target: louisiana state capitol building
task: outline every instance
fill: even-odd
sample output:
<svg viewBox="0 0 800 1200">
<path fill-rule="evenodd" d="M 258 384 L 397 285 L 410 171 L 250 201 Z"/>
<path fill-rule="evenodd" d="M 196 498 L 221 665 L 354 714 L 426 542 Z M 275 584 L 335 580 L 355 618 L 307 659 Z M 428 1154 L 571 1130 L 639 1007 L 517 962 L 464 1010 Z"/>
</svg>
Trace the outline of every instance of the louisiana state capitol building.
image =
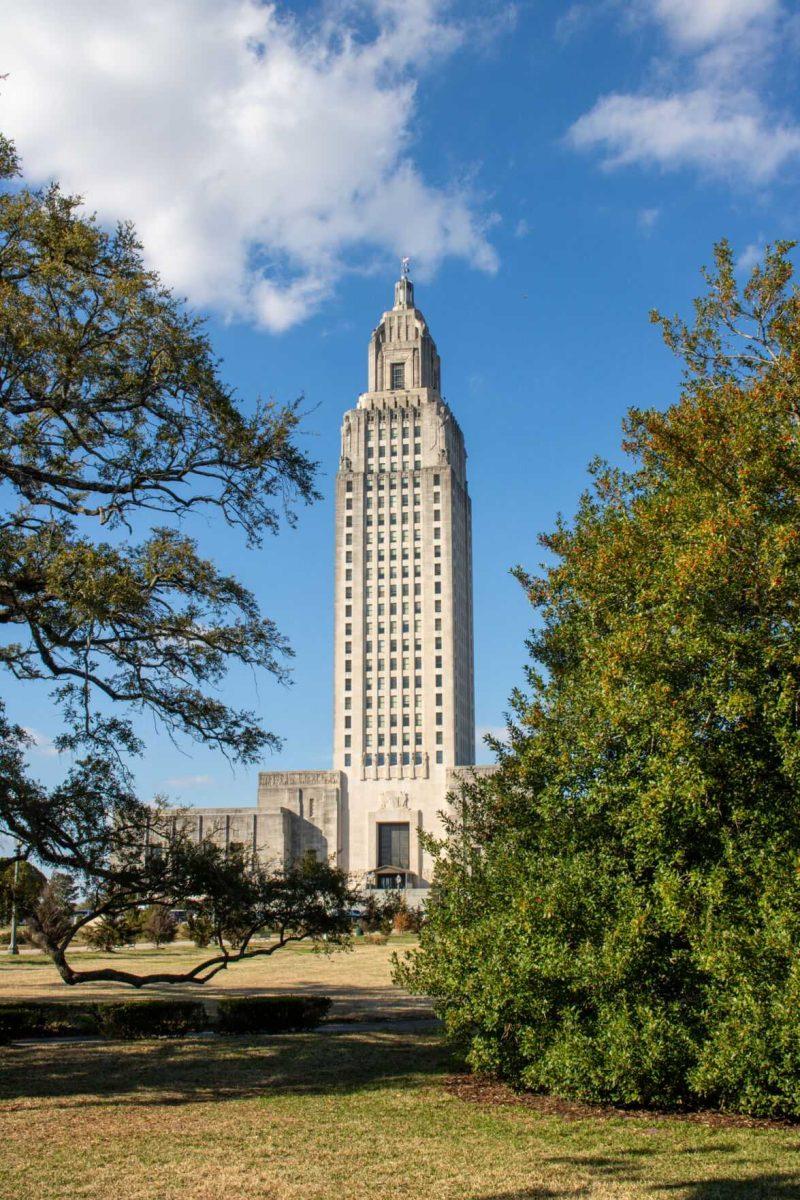
<svg viewBox="0 0 800 1200">
<path fill-rule="evenodd" d="M 420 831 L 437 832 L 449 792 L 473 769 L 475 749 L 471 521 L 463 434 L 441 393 L 440 356 L 422 313 L 415 307 L 414 288 L 405 267 L 395 287 L 393 307 L 382 315 L 369 344 L 367 389 L 342 419 L 340 464 L 336 480 L 335 553 L 334 736 L 332 771 L 261 772 L 257 808 L 190 809 L 189 818 L 199 835 L 250 846 L 261 856 L 284 864 L 311 850 L 352 872 L 363 886 L 402 888 L 421 896 L 430 884 L 431 865 L 420 843 Z"/>
</svg>

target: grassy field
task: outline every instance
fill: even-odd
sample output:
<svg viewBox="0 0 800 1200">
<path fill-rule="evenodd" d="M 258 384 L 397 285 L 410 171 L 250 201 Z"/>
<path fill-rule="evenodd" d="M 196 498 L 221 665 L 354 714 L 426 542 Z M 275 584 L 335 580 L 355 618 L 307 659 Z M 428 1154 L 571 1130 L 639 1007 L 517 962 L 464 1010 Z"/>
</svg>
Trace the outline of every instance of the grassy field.
<svg viewBox="0 0 800 1200">
<path fill-rule="evenodd" d="M 23 1047 L 5 1051 L 0 1076 L 0 1196 L 38 1200 L 120 1197 L 130 1200 L 346 1200 L 425 1198 L 431 1200 L 552 1200 L 569 1197 L 672 1197 L 676 1200 L 746 1200 L 800 1197 L 800 1130 L 731 1128 L 643 1115 L 566 1118 L 513 1104 L 487 1105 L 463 1099 L 446 1084 L 455 1065 L 434 1035 L 358 1032 L 322 1033 L 256 1039 Z"/>
<path fill-rule="evenodd" d="M 414 944 L 414 937 L 394 935 L 386 945 L 357 944 L 353 950 L 328 955 L 315 953 L 308 944 L 291 945 L 270 958 L 250 960 L 218 974 L 210 985 L 178 987 L 171 985 L 148 988 L 139 993 L 144 996 L 188 996 L 212 1000 L 220 995 L 267 994 L 274 992 L 323 992 L 334 1000 L 330 1019 L 346 1020 L 397 1019 L 430 1016 L 430 1005 L 419 997 L 411 997 L 391 985 L 390 961 L 393 951 L 402 952 Z M 0 1001 L 21 999 L 74 1000 L 81 998 L 130 998 L 137 994 L 124 984 L 82 985 L 78 988 L 67 988 L 49 961 L 40 952 L 26 951 L 16 959 L 0 954 Z M 138 947 L 105 955 L 80 949 L 74 956 L 75 966 L 114 966 L 143 972 L 160 970 L 183 971 L 200 961 L 202 952 L 187 944 L 156 949 Z"/>
<path fill-rule="evenodd" d="M 520 1102 L 504 1090 L 473 1085 L 460 1073 L 460 1064 L 430 1029 L 412 1032 L 388 1024 L 381 1033 L 360 1029 L 244 1039 L 195 1038 L 131 1043 L 17 1045 L 0 1051 L 0 1198 L 34 1200 L 257 1200 L 561 1200 L 568 1197 L 661 1198 L 665 1200 L 800 1200 L 800 1128 L 584 1110 L 556 1111 L 544 1101 Z M 339 1015 L 390 1018 L 428 1010 L 417 1000 L 393 993 L 389 979 L 390 946 L 360 946 L 351 954 L 325 958 L 295 949 L 265 965 L 228 972 L 219 991 L 308 990 L 336 993 Z M 0 964 L 0 999 L 23 995 L 73 998 L 76 993 L 54 982 L 52 969 L 32 957 Z M 177 947 L 157 953 L 159 960 L 174 965 L 191 952 Z M 125 953 L 125 962 L 149 960 L 149 953 Z M 116 987 L 105 994 L 131 994 Z"/>
</svg>

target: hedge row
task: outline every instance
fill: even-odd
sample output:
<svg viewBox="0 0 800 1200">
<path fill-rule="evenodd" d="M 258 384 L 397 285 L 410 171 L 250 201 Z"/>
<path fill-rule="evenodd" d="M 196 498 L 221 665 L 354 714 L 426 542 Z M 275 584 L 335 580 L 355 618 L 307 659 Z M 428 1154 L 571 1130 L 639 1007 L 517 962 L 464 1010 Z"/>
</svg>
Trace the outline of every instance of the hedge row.
<svg viewBox="0 0 800 1200">
<path fill-rule="evenodd" d="M 0 1004 L 0 1043 L 31 1037 L 91 1036 L 125 1039 L 183 1035 L 211 1028 L 225 1034 L 276 1033 L 310 1029 L 319 1024 L 329 1010 L 331 999 L 320 996 L 269 996 L 225 999 L 219 1001 L 217 1020 L 211 1018 L 202 1001 L 158 999 L 71 1004 L 49 1003 L 22 1003 Z"/>
<path fill-rule="evenodd" d="M 275 1033 L 285 1031 L 297 1031 L 311 1029 L 318 1025 L 326 1015 L 331 1005 L 331 999 L 323 996 L 277 996 L 268 998 L 258 997 L 226 998 L 219 1001 L 217 1027 L 220 1032 L 229 1034 L 248 1033 Z"/>
</svg>

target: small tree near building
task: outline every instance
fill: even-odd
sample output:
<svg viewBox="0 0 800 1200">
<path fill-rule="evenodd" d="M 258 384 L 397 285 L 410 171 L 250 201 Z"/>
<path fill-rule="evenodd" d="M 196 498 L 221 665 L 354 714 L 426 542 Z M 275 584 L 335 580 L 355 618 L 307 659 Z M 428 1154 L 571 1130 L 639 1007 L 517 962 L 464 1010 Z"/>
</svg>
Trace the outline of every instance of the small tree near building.
<svg viewBox="0 0 800 1200">
<path fill-rule="evenodd" d="M 141 931 L 146 940 L 153 942 L 157 948 L 173 942 L 176 938 L 178 926 L 177 922 L 168 908 L 162 905 L 152 905 L 145 911 L 141 924 Z"/>
</svg>

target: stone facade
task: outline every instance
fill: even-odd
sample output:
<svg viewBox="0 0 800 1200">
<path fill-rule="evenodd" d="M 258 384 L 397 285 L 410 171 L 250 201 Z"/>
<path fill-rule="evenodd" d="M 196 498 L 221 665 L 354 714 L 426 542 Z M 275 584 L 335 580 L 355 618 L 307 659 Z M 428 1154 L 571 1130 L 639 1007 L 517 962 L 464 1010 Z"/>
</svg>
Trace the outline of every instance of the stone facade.
<svg viewBox="0 0 800 1200">
<path fill-rule="evenodd" d="M 424 318 L 415 306 L 413 285 L 406 272 L 396 285 L 393 308 L 384 313 L 370 339 L 367 390 L 342 420 L 340 464 L 336 481 L 335 544 L 334 719 L 333 771 L 261 772 L 256 809 L 192 809 L 187 817 L 196 835 L 249 845 L 263 857 L 284 865 L 310 850 L 339 864 L 369 886 L 402 886 L 422 895 L 430 882 L 431 864 L 420 844 L 420 831 L 438 832 L 441 811 L 460 774 L 494 769 L 474 767 L 474 703 L 471 514 L 464 439 L 455 417 L 442 397 L 440 359 Z"/>
</svg>

